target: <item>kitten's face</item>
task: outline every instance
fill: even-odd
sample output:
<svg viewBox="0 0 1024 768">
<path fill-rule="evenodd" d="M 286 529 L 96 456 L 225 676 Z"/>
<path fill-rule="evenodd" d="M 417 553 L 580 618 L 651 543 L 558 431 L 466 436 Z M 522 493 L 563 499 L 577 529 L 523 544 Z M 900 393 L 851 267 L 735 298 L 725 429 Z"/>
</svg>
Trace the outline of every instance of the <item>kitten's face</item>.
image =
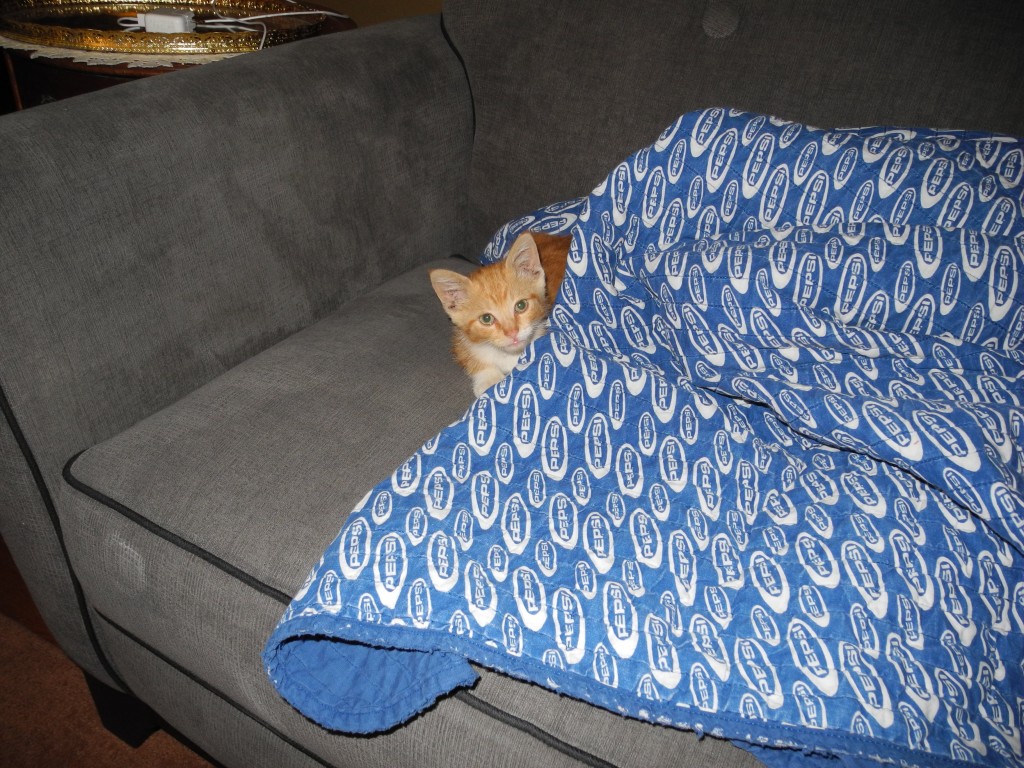
<svg viewBox="0 0 1024 768">
<path fill-rule="evenodd" d="M 445 309 L 453 321 L 471 343 L 478 344 L 485 343 L 509 354 L 520 354 L 543 327 L 547 311 L 543 271 L 538 274 L 517 269 L 513 261 L 505 260 L 479 269 L 467 277 L 458 276 L 453 273 L 441 275 L 442 280 L 450 279 L 452 275 L 462 278 L 440 291 Z M 435 288 L 439 282 L 435 277 Z"/>
<path fill-rule="evenodd" d="M 436 270 L 430 274 L 433 286 L 447 313 L 469 342 L 476 344 L 488 344 L 508 354 L 519 355 L 543 328 L 548 308 L 545 296 L 545 277 L 533 239 L 527 238 L 516 244 L 504 260 L 477 269 L 467 277 L 445 270 Z"/>
</svg>

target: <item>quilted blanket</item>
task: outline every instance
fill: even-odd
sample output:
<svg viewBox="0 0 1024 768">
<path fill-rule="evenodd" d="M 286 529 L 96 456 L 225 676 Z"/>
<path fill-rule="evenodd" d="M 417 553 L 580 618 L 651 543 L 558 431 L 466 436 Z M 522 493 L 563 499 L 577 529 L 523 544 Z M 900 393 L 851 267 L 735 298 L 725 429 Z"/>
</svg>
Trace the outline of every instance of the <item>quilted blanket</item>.
<svg viewBox="0 0 1024 768">
<path fill-rule="evenodd" d="M 860 764 L 1021 766 L 1022 760 L 1024 625 L 1024 141 L 1001 135 L 887 128 L 824 130 L 725 108 L 683 115 L 652 144 L 618 165 L 592 194 L 514 220 L 497 233 L 484 258 L 495 259 L 524 228 L 572 233 L 568 269 L 546 336 L 533 343 L 515 371 L 383 481 L 351 512 L 267 643 L 264 659 L 273 684 L 297 709 L 330 730 L 365 733 L 389 729 L 476 676 L 471 661 L 631 717 L 730 738 L 768 763 L 800 751 Z"/>
</svg>

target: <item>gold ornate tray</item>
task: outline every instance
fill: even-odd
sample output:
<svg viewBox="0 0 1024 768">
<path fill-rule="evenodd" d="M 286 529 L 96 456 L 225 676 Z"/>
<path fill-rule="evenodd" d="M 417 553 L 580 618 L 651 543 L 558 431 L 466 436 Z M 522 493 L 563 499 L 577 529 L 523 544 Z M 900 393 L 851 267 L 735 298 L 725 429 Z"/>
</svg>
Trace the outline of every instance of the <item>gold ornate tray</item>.
<svg viewBox="0 0 1024 768">
<path fill-rule="evenodd" d="M 0 0 L 0 34 L 21 42 L 59 48 L 134 54 L 216 54 L 245 52 L 298 39 L 316 34 L 327 16 L 323 10 L 284 0 L 229 0 L 203 3 L 186 0 L 152 0 L 138 3 L 109 0 L 74 1 L 70 0 Z M 118 22 L 119 18 L 135 16 L 138 12 L 171 8 L 193 12 L 196 23 L 220 17 L 240 19 L 268 14 L 306 12 L 310 15 L 292 15 L 264 18 L 250 24 L 254 31 L 231 31 L 221 28 L 198 27 L 194 32 L 163 34 L 126 30 Z"/>
</svg>

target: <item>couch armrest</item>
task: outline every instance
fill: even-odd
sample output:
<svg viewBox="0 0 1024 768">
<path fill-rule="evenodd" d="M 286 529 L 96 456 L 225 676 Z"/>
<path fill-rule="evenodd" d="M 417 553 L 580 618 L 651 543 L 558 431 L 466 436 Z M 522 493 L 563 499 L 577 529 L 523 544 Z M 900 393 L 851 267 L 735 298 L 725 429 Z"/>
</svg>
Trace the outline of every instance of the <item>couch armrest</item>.
<svg viewBox="0 0 1024 768">
<path fill-rule="evenodd" d="M 411 266 L 459 250 L 472 134 L 472 107 L 463 69 L 446 41 L 438 17 L 422 17 L 351 32 L 334 34 L 148 79 L 0 118 L 0 490 L 0 529 L 49 625 L 70 655 L 99 676 L 79 618 L 68 620 L 74 586 L 63 566 L 59 538 L 60 470 L 68 457 L 132 424 L 360 293 Z"/>
</svg>

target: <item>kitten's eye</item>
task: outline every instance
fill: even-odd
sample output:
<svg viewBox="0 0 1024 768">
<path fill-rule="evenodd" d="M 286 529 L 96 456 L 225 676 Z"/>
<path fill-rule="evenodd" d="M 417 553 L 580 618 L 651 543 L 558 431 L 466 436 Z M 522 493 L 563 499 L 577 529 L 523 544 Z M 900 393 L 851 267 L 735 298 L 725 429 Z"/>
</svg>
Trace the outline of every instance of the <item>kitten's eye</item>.
<svg viewBox="0 0 1024 768">
<path fill-rule="evenodd" d="M 522 313 L 527 309 L 528 303 L 526 300 L 521 300 L 516 303 L 514 308 L 517 313 Z"/>
<path fill-rule="evenodd" d="M 494 317 L 490 313 L 486 313 L 480 316 L 479 320 L 482 324 L 487 326 L 492 325 L 494 321 Z"/>
</svg>

